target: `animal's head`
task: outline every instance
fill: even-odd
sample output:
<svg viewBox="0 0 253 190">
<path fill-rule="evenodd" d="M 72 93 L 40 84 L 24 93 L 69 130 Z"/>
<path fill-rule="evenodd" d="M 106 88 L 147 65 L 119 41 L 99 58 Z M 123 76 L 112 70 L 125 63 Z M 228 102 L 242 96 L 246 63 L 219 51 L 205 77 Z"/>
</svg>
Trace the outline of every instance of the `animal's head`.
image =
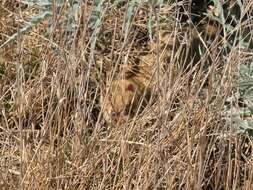
<svg viewBox="0 0 253 190">
<path fill-rule="evenodd" d="M 110 122 L 114 124 L 120 125 L 126 122 L 126 121 L 134 116 L 138 108 L 140 102 L 143 95 L 143 93 L 139 85 L 137 85 L 134 81 L 125 79 L 120 79 L 122 80 L 113 80 L 109 88 L 106 89 L 107 92 L 101 94 L 101 103 L 103 115 L 106 121 Z"/>
</svg>

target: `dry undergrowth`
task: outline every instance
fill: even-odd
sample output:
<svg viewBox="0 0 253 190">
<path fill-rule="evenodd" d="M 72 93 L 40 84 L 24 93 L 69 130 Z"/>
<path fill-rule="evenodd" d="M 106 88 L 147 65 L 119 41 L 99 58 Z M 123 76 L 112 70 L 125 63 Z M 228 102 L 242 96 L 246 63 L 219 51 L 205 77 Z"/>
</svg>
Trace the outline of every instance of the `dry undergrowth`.
<svg viewBox="0 0 253 190">
<path fill-rule="evenodd" d="M 191 37 L 188 23 L 184 20 L 188 10 L 181 9 L 172 3 L 166 3 L 156 14 L 147 3 L 142 3 L 133 10 L 133 22 L 128 23 L 127 7 L 131 5 L 130 1 L 124 1 L 118 5 L 106 2 L 102 5 L 99 28 L 88 23 L 95 6 L 90 2 L 81 3 L 80 9 L 75 16 L 76 27 L 73 33 L 67 29 L 69 25 L 59 22 L 65 19 L 65 13 L 68 9 L 68 3 L 64 4 L 52 17 L 52 22 L 48 19 L 38 23 L 31 31 L 18 35 L 16 39 L 0 49 L 0 189 L 251 189 L 253 181 L 251 150 L 252 146 L 251 138 L 243 134 L 236 134 L 227 119 L 224 108 L 227 97 L 233 96 L 233 85 L 240 64 L 244 64 L 249 58 L 245 57 L 238 43 L 234 43 L 228 52 L 224 50 L 226 33 L 220 31 L 210 38 L 203 31 L 203 25 L 194 23 L 190 26 L 197 31 L 199 47 L 189 48 Z M 100 96 L 105 88 L 118 78 L 122 79 L 120 73 L 139 63 L 140 59 L 151 54 L 155 62 L 165 70 L 162 75 L 153 74 L 151 101 L 120 126 L 114 125 L 107 121 L 101 111 Z M 38 8 L 11 1 L 2 1 L 0 5 L 0 46 L 38 13 Z M 175 64 L 166 64 L 168 60 L 157 59 L 164 53 L 158 48 L 164 48 L 155 37 L 160 30 L 169 27 L 168 23 L 175 23 L 183 12 L 184 16 L 173 28 L 174 35 L 183 39 L 177 50 L 173 50 L 174 55 L 168 61 Z M 187 59 L 181 60 L 180 52 L 188 50 L 202 51 L 197 62 Z M 252 3 L 245 1 L 245 12 L 251 10 Z M 239 23 L 235 28 L 239 31 L 243 25 Z M 147 23 L 150 18 L 153 23 L 151 27 Z M 196 10 L 202 11 L 200 2 Z M 156 22 L 159 15 L 161 26 Z M 185 32 L 179 32 L 186 25 Z"/>
</svg>

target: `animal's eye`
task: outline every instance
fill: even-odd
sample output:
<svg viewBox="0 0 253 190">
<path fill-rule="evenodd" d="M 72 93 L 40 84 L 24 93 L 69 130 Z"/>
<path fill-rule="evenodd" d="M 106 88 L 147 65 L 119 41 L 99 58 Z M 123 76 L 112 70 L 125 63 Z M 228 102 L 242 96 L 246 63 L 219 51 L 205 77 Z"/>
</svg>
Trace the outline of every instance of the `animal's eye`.
<svg viewBox="0 0 253 190">
<path fill-rule="evenodd" d="M 116 112 L 112 112 L 111 115 L 112 120 L 115 121 L 117 120 L 118 114 Z"/>
<path fill-rule="evenodd" d="M 112 112 L 111 115 L 113 117 L 117 117 L 118 114 L 116 112 Z"/>
</svg>

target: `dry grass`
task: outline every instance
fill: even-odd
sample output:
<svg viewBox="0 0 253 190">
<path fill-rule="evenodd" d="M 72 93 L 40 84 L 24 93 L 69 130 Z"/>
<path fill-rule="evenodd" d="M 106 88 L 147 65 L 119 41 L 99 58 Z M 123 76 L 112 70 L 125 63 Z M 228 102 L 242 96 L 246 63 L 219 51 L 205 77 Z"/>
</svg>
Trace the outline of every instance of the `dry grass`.
<svg viewBox="0 0 253 190">
<path fill-rule="evenodd" d="M 228 53 L 224 49 L 224 38 L 218 35 L 210 44 L 204 41 L 206 48 L 199 63 L 185 72 L 178 72 L 172 84 L 169 80 L 172 70 L 161 77 L 156 93 L 157 101 L 153 104 L 148 106 L 139 114 L 123 126 L 112 126 L 104 121 L 99 102 L 100 91 L 113 74 L 118 72 L 124 63 L 132 64 L 134 58 L 148 51 L 149 34 L 147 24 L 149 18 L 156 19 L 149 6 L 142 4 L 135 10 L 133 22 L 128 22 L 127 6 L 132 4 L 127 1 L 117 7 L 111 3 L 104 3 L 99 20 L 101 24 L 94 27 L 88 24 L 94 5 L 85 1 L 79 8 L 75 15 L 76 28 L 68 31 L 69 24 L 60 21 L 71 20 L 64 15 L 68 10 L 67 4 L 63 5 L 57 14 L 54 6 L 51 24 L 48 18 L 40 22 L 28 32 L 18 35 L 16 39 L 0 49 L 0 189 L 251 189 L 253 185 L 252 139 L 246 134 L 235 132 L 225 106 L 227 98 L 236 94 L 235 82 L 240 64 L 246 64 L 248 59 L 241 50 L 238 43 L 233 43 Z M 28 7 L 17 2 L 3 1 L 0 4 L 0 46 L 38 13 L 38 9 L 34 6 Z M 173 6 L 169 4 L 159 13 L 166 18 L 175 18 L 177 13 L 170 10 Z M 252 11 L 252 2 L 245 5 L 245 11 Z M 242 23 L 238 23 L 236 30 L 247 28 Z M 206 61 L 211 58 L 211 64 L 206 65 Z M 251 15 L 245 22 L 250 22 Z M 208 84 L 203 81 L 208 78 Z M 247 40 L 252 40 L 250 35 Z M 240 107 L 236 103 L 235 108 Z"/>
</svg>

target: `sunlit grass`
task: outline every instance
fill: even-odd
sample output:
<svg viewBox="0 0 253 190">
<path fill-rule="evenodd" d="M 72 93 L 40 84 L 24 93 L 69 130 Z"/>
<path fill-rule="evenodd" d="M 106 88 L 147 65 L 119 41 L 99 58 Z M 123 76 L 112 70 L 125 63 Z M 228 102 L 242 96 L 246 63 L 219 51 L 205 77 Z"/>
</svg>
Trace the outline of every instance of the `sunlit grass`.
<svg viewBox="0 0 253 190">
<path fill-rule="evenodd" d="M 100 95 L 105 86 L 115 78 L 124 65 L 135 63 L 135 58 L 148 53 L 151 41 L 156 44 L 156 34 L 170 23 L 181 19 L 178 10 L 177 2 L 158 1 L 156 5 L 138 1 L 75 1 L 35 1 L 35 4 L 30 1 L 3 1 L 0 5 L 0 158 L 0 189 L 157 189 L 250 189 L 252 185 L 252 162 L 251 158 L 252 138 L 252 53 L 251 20 L 252 2 L 247 1 L 233 9 L 233 3 L 225 8 L 216 0 L 213 5 L 218 14 L 203 13 L 200 18 L 207 16 L 221 27 L 221 32 L 206 40 L 204 33 L 199 33 L 202 43 L 199 49 L 200 61 L 194 65 L 190 65 L 184 70 L 176 63 L 183 62 L 176 53 L 173 59 L 175 67 L 170 65 L 169 70 L 155 82 L 158 90 L 154 90 L 155 101 L 123 126 L 114 126 L 105 121 L 101 112 Z M 178 34 L 183 24 L 179 22 L 173 30 Z M 189 10 L 178 9 L 188 16 Z M 238 7 L 244 18 L 238 18 Z M 238 4 L 242 1 L 230 1 Z"/>
</svg>

